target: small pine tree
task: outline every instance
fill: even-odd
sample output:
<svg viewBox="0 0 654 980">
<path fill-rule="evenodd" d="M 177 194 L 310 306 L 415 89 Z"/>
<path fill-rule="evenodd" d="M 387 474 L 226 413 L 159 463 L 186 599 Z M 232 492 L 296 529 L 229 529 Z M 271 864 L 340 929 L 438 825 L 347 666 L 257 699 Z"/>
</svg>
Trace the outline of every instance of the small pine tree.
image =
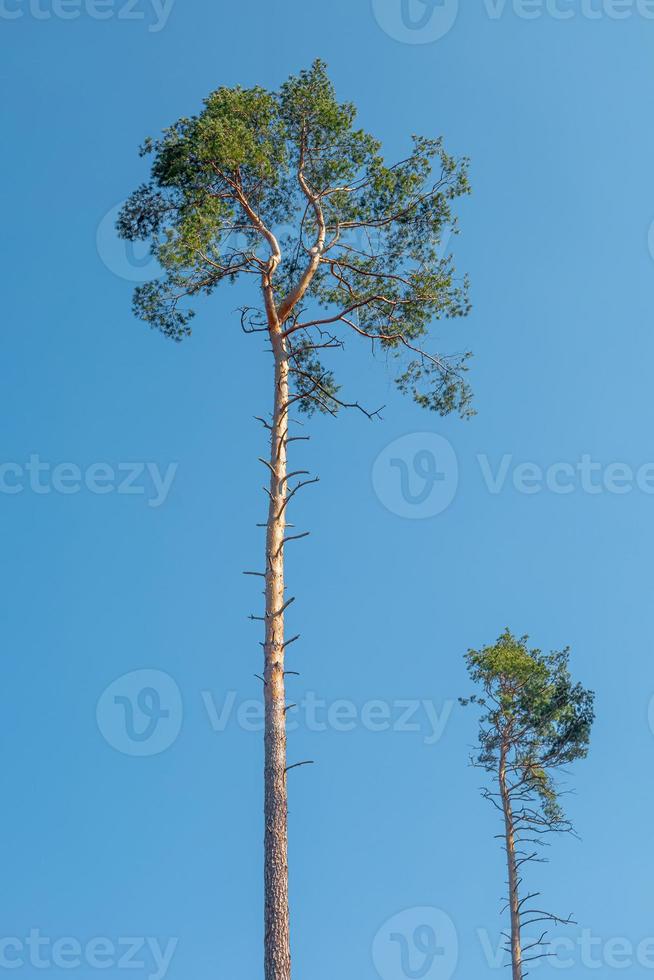
<svg viewBox="0 0 654 980">
<path fill-rule="evenodd" d="M 510 913 L 510 935 L 505 936 L 511 957 L 512 980 L 523 980 L 525 963 L 547 956 L 546 928 L 536 940 L 523 947 L 522 938 L 524 928 L 534 924 L 572 922 L 530 906 L 540 893 L 523 891 L 523 867 L 538 858 L 540 850 L 549 834 L 573 830 L 562 809 L 556 776 L 561 768 L 587 755 L 594 716 L 594 694 L 572 680 L 569 671 L 569 649 L 545 655 L 540 650 L 528 648 L 528 637 L 517 638 L 507 629 L 493 645 L 466 653 L 466 662 L 471 679 L 482 688 L 482 693 L 460 701 L 463 705 L 478 704 L 482 710 L 479 732 L 479 749 L 472 762 L 492 776 L 492 785 L 483 789 L 483 795 L 501 812 L 508 873 L 508 909 Z"/>
</svg>

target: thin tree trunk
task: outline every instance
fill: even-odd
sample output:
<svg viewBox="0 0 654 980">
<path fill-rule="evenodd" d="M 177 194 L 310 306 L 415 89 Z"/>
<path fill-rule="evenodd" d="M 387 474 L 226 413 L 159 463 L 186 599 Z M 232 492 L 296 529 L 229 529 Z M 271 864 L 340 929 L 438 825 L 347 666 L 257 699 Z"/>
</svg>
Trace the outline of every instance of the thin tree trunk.
<svg viewBox="0 0 654 980">
<path fill-rule="evenodd" d="M 289 367 L 284 343 L 277 325 L 270 330 L 275 367 L 275 393 L 271 434 L 269 504 L 266 539 L 264 696 L 265 700 L 265 832 L 264 855 L 265 917 L 265 980 L 291 980 L 291 962 L 288 893 L 288 866 L 286 744 L 284 656 L 284 608 L 285 598 L 284 563 L 285 502 L 287 491 L 287 448 L 289 387 L 288 382 Z"/>
<path fill-rule="evenodd" d="M 511 946 L 512 980 L 523 980 L 522 959 L 520 907 L 518 870 L 516 852 L 514 820 L 510 794 L 507 783 L 506 764 L 506 747 L 503 746 L 500 760 L 499 781 L 505 824 L 505 843 L 508 868 L 509 902 L 511 921 Z"/>
</svg>

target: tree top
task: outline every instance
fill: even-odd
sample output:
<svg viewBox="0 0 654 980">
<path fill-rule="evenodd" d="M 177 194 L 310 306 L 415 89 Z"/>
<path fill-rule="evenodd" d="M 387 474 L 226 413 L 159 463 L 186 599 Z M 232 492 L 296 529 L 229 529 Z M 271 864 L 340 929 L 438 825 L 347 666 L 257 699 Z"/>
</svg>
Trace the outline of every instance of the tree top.
<svg viewBox="0 0 654 980">
<path fill-rule="evenodd" d="M 278 331 L 295 371 L 304 409 L 334 411 L 340 403 L 332 372 L 322 368 L 322 351 L 343 345 L 347 334 L 369 341 L 372 349 L 403 359 L 395 383 L 423 406 L 442 413 L 470 414 L 470 390 L 464 378 L 469 352 L 446 354 L 427 350 L 421 343 L 434 321 L 464 317 L 470 310 L 467 279 L 458 277 L 446 244 L 458 230 L 452 202 L 469 193 L 468 161 L 448 155 L 440 138 L 413 137 L 405 159 L 388 166 L 377 139 L 356 126 L 356 107 L 351 103 L 338 103 L 325 63 L 319 60 L 272 92 L 262 88 L 222 87 L 208 95 L 198 115 L 179 119 L 156 139 L 146 139 L 140 152 L 151 159 L 150 179 L 129 196 L 116 225 L 122 238 L 148 241 L 162 271 L 161 279 L 137 287 L 134 298 L 135 314 L 177 342 L 189 334 L 193 299 L 210 294 L 220 283 L 249 275 L 261 280 L 261 303 L 242 310 L 242 325 L 248 332 Z"/>
</svg>

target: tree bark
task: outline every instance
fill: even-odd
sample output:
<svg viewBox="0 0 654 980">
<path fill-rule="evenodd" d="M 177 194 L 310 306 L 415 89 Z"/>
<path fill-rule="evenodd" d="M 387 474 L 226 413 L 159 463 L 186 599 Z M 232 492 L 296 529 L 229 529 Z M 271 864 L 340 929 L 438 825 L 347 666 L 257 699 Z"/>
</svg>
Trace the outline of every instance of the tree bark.
<svg viewBox="0 0 654 980">
<path fill-rule="evenodd" d="M 519 886 L 518 868 L 516 854 L 515 832 L 513 812 L 510 793 L 507 782 L 506 763 L 506 746 L 501 749 L 499 776 L 499 781 L 505 824 L 505 843 L 508 869 L 509 903 L 511 922 L 511 950 L 512 980 L 523 980 Z"/>
<path fill-rule="evenodd" d="M 264 677 L 265 723 L 265 805 L 264 874 L 265 902 L 265 980 L 291 980 L 291 962 L 288 893 L 288 863 L 285 687 L 284 666 L 284 616 L 285 590 L 284 567 L 284 535 L 286 523 L 285 503 L 287 492 L 287 448 L 289 385 L 289 368 L 285 344 L 278 324 L 273 324 L 270 331 L 274 357 L 275 388 L 269 464 L 270 468 L 269 501 L 266 542 Z"/>
</svg>

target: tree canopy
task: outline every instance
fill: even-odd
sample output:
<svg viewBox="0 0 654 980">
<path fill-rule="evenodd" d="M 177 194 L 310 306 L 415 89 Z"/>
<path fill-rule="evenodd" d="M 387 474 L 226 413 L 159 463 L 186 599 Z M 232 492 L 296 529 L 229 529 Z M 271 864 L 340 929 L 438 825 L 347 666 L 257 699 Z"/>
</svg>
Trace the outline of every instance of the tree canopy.
<svg viewBox="0 0 654 980">
<path fill-rule="evenodd" d="M 470 390 L 464 376 L 470 352 L 447 354 L 425 350 L 421 343 L 433 321 L 464 317 L 470 310 L 467 279 L 456 275 L 453 259 L 445 247 L 450 234 L 458 230 L 452 202 L 469 192 L 468 161 L 448 155 L 440 138 L 414 137 L 406 158 L 390 166 L 384 161 L 380 141 L 356 126 L 356 108 L 350 103 L 338 103 L 324 63 L 317 60 L 310 69 L 288 79 L 276 92 L 255 88 L 220 88 L 209 95 L 200 114 L 178 120 L 157 139 L 147 139 L 140 153 L 151 158 L 151 177 L 128 198 L 116 225 L 122 238 L 148 241 L 163 273 L 159 279 L 136 288 L 133 307 L 138 316 L 177 342 L 190 334 L 194 298 L 211 294 L 219 284 L 247 274 L 263 279 L 259 304 L 241 310 L 243 328 L 250 331 L 282 330 L 302 409 L 335 412 L 341 404 L 334 374 L 321 363 L 326 350 L 343 346 L 345 332 L 355 334 L 386 354 L 401 357 L 394 380 L 401 391 L 410 393 L 419 404 L 436 412 L 470 414 Z"/>
<path fill-rule="evenodd" d="M 565 822 L 554 780 L 555 770 L 587 755 L 594 716 L 594 694 L 572 680 L 569 669 L 570 649 L 546 654 L 537 649 L 529 649 L 527 636 L 517 638 L 507 629 L 493 645 L 468 652 L 466 659 L 471 679 L 482 686 L 483 694 L 462 700 L 464 704 L 477 703 L 485 710 L 480 720 L 479 740 L 480 746 L 475 762 L 489 772 L 498 773 L 501 754 L 505 754 L 511 790 L 523 805 L 535 800 L 541 807 L 540 814 L 526 807 L 522 816 L 533 816 L 535 825 L 552 829 L 564 829 Z"/>
</svg>

